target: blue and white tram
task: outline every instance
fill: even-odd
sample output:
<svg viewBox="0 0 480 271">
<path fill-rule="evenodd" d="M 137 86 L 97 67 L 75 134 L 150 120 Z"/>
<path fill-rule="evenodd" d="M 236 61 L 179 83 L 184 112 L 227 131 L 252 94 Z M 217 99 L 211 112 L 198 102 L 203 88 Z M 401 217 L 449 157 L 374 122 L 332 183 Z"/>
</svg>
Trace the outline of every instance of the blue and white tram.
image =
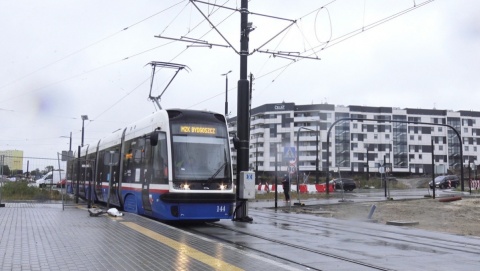
<svg viewBox="0 0 480 271">
<path fill-rule="evenodd" d="M 172 109 L 159 111 L 142 120 L 114 133 L 110 136 L 99 141 L 94 145 L 84 146 L 80 152 L 80 159 L 71 162 L 68 168 L 72 171 L 68 175 L 73 181 L 73 187 L 80 197 L 119 207 L 125 211 L 148 216 L 162 221 L 183 220 L 208 220 L 231 219 L 235 205 L 235 196 L 228 133 L 224 115 L 209 112 L 188 110 Z M 119 163 L 111 163 L 111 157 L 119 156 Z"/>
</svg>

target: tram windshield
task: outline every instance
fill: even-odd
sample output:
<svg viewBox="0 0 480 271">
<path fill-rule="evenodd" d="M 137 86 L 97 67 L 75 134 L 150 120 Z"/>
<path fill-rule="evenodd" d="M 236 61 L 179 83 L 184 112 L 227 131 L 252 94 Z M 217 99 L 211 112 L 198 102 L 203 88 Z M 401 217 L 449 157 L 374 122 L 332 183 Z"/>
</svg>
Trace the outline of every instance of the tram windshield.
<svg viewBox="0 0 480 271">
<path fill-rule="evenodd" d="M 173 185 L 175 189 L 190 190 L 219 190 L 232 189 L 231 164 L 230 159 L 228 134 L 225 125 L 211 122 L 199 122 L 195 123 L 172 123 L 172 148 L 173 170 Z"/>
<path fill-rule="evenodd" d="M 175 179 L 182 180 L 203 180 L 227 178 L 229 173 L 228 144 L 225 138 L 190 136 L 174 136 L 172 150 L 173 150 Z"/>
</svg>

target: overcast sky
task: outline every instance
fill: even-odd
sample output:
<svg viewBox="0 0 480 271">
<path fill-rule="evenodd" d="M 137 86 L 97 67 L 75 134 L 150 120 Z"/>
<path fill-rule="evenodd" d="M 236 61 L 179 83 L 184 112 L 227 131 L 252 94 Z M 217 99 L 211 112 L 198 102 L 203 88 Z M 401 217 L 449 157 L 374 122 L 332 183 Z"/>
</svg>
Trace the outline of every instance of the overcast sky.
<svg viewBox="0 0 480 271">
<path fill-rule="evenodd" d="M 227 41 L 212 28 L 193 4 L 188 1 L 66 0 L 1 0 L 0 5 L 0 124 L 0 150 L 19 149 L 28 157 L 57 157 L 57 152 L 68 149 L 70 131 L 73 136 L 72 148 L 76 150 L 81 140 L 82 115 L 88 115 L 89 120 L 85 122 L 85 143 L 93 142 L 155 111 L 153 103 L 148 100 L 151 72 L 150 61 L 170 62 L 186 65 L 190 68 L 180 71 L 161 99 L 162 108 L 204 109 L 224 113 L 225 93 L 225 77 L 220 75 L 230 70 L 228 99 L 231 116 L 237 116 L 237 82 L 239 78 L 239 68 L 240 22 L 239 12 L 196 3 Z M 472 0 L 447 1 L 403 0 L 250 0 L 249 12 L 289 19 L 281 20 L 250 14 L 249 19 L 255 29 L 250 35 L 250 52 L 254 52 L 248 59 L 248 71 L 255 76 L 252 107 L 284 101 L 299 104 L 329 104 L 480 111 L 479 73 L 480 67 L 480 1 Z M 160 70 L 156 73 L 152 95 L 158 96 L 173 75 L 172 70 Z M 193 46 L 189 43 L 154 37 L 160 36 L 171 38 L 189 37 L 218 45 L 231 45 L 235 48 Z M 290 52 L 319 59 L 284 58 L 253 51 L 260 47 L 264 50 Z M 240 8 L 240 0 L 210 1 L 231 8 Z M 395 14 L 401 15 L 390 20 L 383 20 Z M 296 21 L 289 29 L 290 20 Z"/>
</svg>

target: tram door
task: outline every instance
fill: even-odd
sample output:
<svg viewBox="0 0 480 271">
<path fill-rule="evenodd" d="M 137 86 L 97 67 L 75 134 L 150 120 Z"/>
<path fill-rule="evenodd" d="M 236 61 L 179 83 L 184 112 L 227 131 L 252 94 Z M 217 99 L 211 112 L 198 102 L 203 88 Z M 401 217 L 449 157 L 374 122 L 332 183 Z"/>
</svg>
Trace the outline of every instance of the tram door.
<svg viewBox="0 0 480 271">
<path fill-rule="evenodd" d="M 151 168 L 151 147 L 148 139 L 143 139 L 142 160 L 141 174 L 142 190 L 142 201 L 144 210 L 146 214 L 150 214 L 152 211 L 152 205 L 153 199 L 150 193 L 150 182 L 152 177 Z"/>
<path fill-rule="evenodd" d="M 150 194 L 150 180 L 149 176 L 148 169 L 144 169 L 143 175 L 142 178 L 142 200 L 144 209 L 146 213 L 151 212 L 152 210 L 151 204 L 153 200 Z"/>
<path fill-rule="evenodd" d="M 107 198 L 107 203 L 119 206 L 118 187 L 119 179 L 118 181 L 119 173 L 118 175 L 119 167 L 119 160 L 120 155 L 118 151 L 109 150 L 104 153 L 104 167 L 109 170 L 105 172 L 107 172 L 106 178 L 109 184 L 109 192 Z"/>
</svg>

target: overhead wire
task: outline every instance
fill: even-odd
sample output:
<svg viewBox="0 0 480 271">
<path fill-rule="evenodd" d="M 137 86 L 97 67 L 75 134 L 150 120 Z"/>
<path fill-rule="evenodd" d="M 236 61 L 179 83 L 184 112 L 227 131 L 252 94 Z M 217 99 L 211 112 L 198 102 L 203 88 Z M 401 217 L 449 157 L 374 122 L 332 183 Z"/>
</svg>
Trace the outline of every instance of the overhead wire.
<svg viewBox="0 0 480 271">
<path fill-rule="evenodd" d="M 139 84 L 132 90 L 125 95 L 119 99 L 109 107 L 97 116 L 96 119 L 97 119 L 113 108 L 124 99 L 136 90 L 142 85 L 146 83 L 151 77 L 149 76 L 148 78 L 144 80 Z M 190 47 L 186 47 L 185 49 L 180 52 L 175 56 L 168 61 L 173 61 L 185 52 Z M 205 19 L 193 27 L 193 28 L 188 30 L 188 34 L 189 33 L 194 30 L 201 25 L 202 22 L 205 22 Z M 160 46 L 159 46 L 155 47 L 132 56 L 131 57 L 137 56 L 144 53 L 148 51 L 151 51 L 156 49 Z M 232 13 L 218 23 L 217 26 L 221 24 L 235 13 L 236 12 L 232 12 Z M 207 35 L 213 30 L 209 29 L 208 31 L 198 38 L 200 39 Z M 209 14 L 211 15 L 220 9 L 218 7 L 216 11 L 211 10 L 213 11 Z M 161 46 L 164 46 L 172 43 L 176 41 L 171 41 L 166 44 L 162 45 Z M 156 69 L 155 74 L 163 69 L 161 68 L 157 70 Z M 224 5 L 230 1 L 231 0 L 227 0 L 224 4 Z M 123 60 L 130 58 L 128 57 Z M 178 16 L 177 14 L 176 19 Z"/>
<path fill-rule="evenodd" d="M 92 46 L 121 32 L 167 10 L 185 1 L 183 0 L 169 7 L 130 26 L 123 29 L 122 30 L 77 51 L 63 58 L 43 67 L 45 68 Z M 435 0 L 429 0 L 408 9 L 366 26 L 366 31 L 395 18 L 433 1 Z M 121 60 L 110 63 L 81 74 L 64 79 L 55 83 L 63 82 L 71 79 L 97 70 L 131 58 L 156 49 L 157 49 L 173 42 L 169 42 L 169 43 L 154 47 L 139 53 L 132 55 Z M 319 46 L 313 47 L 309 50 L 313 54 L 337 44 L 359 34 L 360 33 L 355 33 L 359 30 L 355 30 L 344 35 L 343 35 L 331 40 L 339 42 L 329 44 L 320 50 L 314 51 Z M 262 75 L 257 76 L 256 80 L 260 79 L 277 71 L 281 70 L 280 74 L 271 82 L 274 82 L 293 62 L 275 69 Z M 107 109 L 97 116 L 97 119 L 104 114 L 137 89 L 148 80 L 148 78 L 143 81 L 131 91 Z M 334 0 L 325 5 L 308 13 L 300 18 L 302 18 L 320 10 L 326 6 L 336 1 Z M 193 105 L 195 106 L 223 94 L 222 92 Z M 185 49 L 171 59 L 175 59 L 187 50 Z M 189 29 L 189 33 L 197 27 L 202 24 L 203 20 L 192 29 Z M 221 22 L 223 22 L 235 13 L 234 11 Z M 214 13 L 212 8 L 212 12 L 208 14 L 210 15 Z M 202 35 L 202 37 L 211 31 L 210 29 L 206 34 Z M 361 29 L 365 29 L 364 25 Z M 51 84 L 47 86 L 53 85 Z M 45 86 L 41 88 L 47 87 Z"/>
<path fill-rule="evenodd" d="M 434 1 L 435 0 L 427 0 L 427 1 L 404 10 L 386 17 L 382 19 L 368 25 L 354 30 L 350 32 L 330 40 L 327 45 L 323 46 L 325 44 L 318 45 L 312 48 L 314 49 L 309 51 L 313 52 L 307 56 L 314 55 L 320 51 L 331 47 L 337 44 L 364 32 L 389 21 L 395 18 L 405 14 Z M 257 79 L 261 78 L 267 75 L 284 68 L 286 65 L 278 68 L 266 74 L 258 76 Z M 317 50 L 320 46 L 322 49 Z M 297 62 L 301 60 L 300 58 Z M 314 10 L 318 11 L 319 9 Z"/>
<path fill-rule="evenodd" d="M 414 6 L 384 18 L 368 25 L 360 28 L 362 30 L 361 32 L 357 29 L 333 39 L 332 38 L 328 41 L 320 45 L 311 48 L 312 53 L 308 56 L 314 55 L 320 51 L 322 51 L 348 39 L 389 21 L 395 18 L 410 12 L 416 9 L 435 1 L 436 0 L 427 0 L 420 4 L 414 3 Z M 256 79 L 257 80 L 261 79 L 280 70 L 280 74 L 274 78 L 266 88 L 274 82 L 288 67 L 294 63 L 295 63 L 300 61 L 304 59 L 298 59 L 298 60 L 279 67 L 264 74 L 257 76 Z M 314 13 L 335 2 L 337 0 L 333 0 L 325 5 L 306 14 L 298 19 L 298 20 Z M 219 96 L 223 94 L 223 91 L 198 103 L 197 103 L 191 107 L 195 106 Z M 315 51 L 318 47 L 323 47 L 319 50 Z M 336 40 L 338 42 L 331 43 Z"/>
<path fill-rule="evenodd" d="M 162 10 L 141 20 L 116 32 L 105 37 L 88 45 L 77 50 L 59 59 L 54 61 L 34 70 L 34 71 L 28 73 L 4 85 L 0 86 L 0 90 L 15 83 L 28 77 L 57 63 L 62 61 L 83 51 L 100 43 L 115 36 L 124 31 L 128 30 L 128 29 L 141 23 L 166 11 L 174 7 L 183 2 L 187 1 L 189 0 L 181 0 L 181 1 Z"/>
<path fill-rule="evenodd" d="M 309 55 L 312 55 L 317 52 L 328 48 L 332 46 L 340 43 L 366 31 L 376 27 L 396 18 L 412 11 L 423 6 L 432 2 L 436 0 L 428 0 L 424 2 L 422 2 L 422 3 L 406 9 L 399 12 L 391 15 L 384 18 L 362 27 L 354 30 L 350 32 L 333 39 L 331 41 L 328 45 L 321 49 L 313 52 Z M 319 46 L 314 47 L 317 48 L 321 46 Z"/>
<path fill-rule="evenodd" d="M 170 44 L 174 42 L 167 42 L 167 43 L 157 46 L 151 48 L 135 54 L 131 55 L 119 60 L 111 62 L 106 64 L 70 77 L 54 82 L 24 93 L 3 101 L 8 101 L 30 93 L 35 92 L 54 85 L 61 83 L 86 74 L 90 73 L 132 58 L 146 53 L 157 49 Z M 126 27 L 120 31 L 106 37 L 88 46 L 76 51 L 73 53 L 63 58 L 45 66 L 42 69 L 43 69 L 82 51 L 118 34 L 119 33 L 126 30 L 168 10 L 186 1 L 187 0 L 183 0 L 169 7 L 127 27 Z M 128 96 L 146 82 L 150 79 L 148 78 L 144 80 L 132 90 L 118 100 L 111 106 L 98 115 L 95 119 L 97 119 L 113 108 L 117 104 Z M 205 22 L 205 19 L 200 21 L 197 25 L 188 31 L 187 33 L 191 32 Z M 169 61 L 172 61 L 178 57 L 185 52 L 189 48 L 187 47 Z M 225 18 L 219 23 L 216 25 L 218 26 L 234 14 L 236 12 L 233 12 Z M 211 29 L 200 37 L 201 38 L 207 35 L 207 34 L 213 30 Z M 213 8 L 210 16 L 220 9 L 220 6 L 214 12 Z M 184 8 L 174 17 L 176 18 L 186 8 Z M 174 20 L 161 32 L 163 33 Z M 231 0 L 227 0 L 223 5 L 227 4 Z M 38 69 L 39 72 L 41 69 Z"/>
<path fill-rule="evenodd" d="M 330 29 L 330 35 L 328 39 L 324 42 L 319 40 L 317 33 L 317 20 L 319 13 L 323 8 L 321 9 L 319 9 L 315 17 L 314 26 L 315 38 L 316 36 L 317 41 L 321 44 L 328 44 L 330 41 L 333 35 L 333 28 L 331 20 L 331 17 L 328 8 L 325 8 L 326 11 L 328 16 Z"/>
<path fill-rule="evenodd" d="M 173 43 L 172 41 L 171 41 L 164 44 L 150 48 L 146 50 L 140 52 L 109 63 L 103 65 L 92 69 L 69 77 L 40 87 L 32 90 L 21 93 L 8 99 L 3 100 L 0 102 L 5 102 L 31 93 L 36 92 L 41 90 L 58 84 L 93 72 L 121 62 L 157 49 Z M 150 16 L 130 26 L 138 25 L 138 24 L 163 12 L 187 0 L 182 0 L 182 1 L 165 9 Z M 119 33 L 119 32 L 116 33 L 109 36 L 111 37 Z M 126 27 L 124 30 L 128 29 L 130 27 Z M 94 43 L 96 44 L 101 41 Z M 104 40 L 108 38 L 102 39 Z M 93 46 L 94 44 L 90 45 Z"/>
</svg>

